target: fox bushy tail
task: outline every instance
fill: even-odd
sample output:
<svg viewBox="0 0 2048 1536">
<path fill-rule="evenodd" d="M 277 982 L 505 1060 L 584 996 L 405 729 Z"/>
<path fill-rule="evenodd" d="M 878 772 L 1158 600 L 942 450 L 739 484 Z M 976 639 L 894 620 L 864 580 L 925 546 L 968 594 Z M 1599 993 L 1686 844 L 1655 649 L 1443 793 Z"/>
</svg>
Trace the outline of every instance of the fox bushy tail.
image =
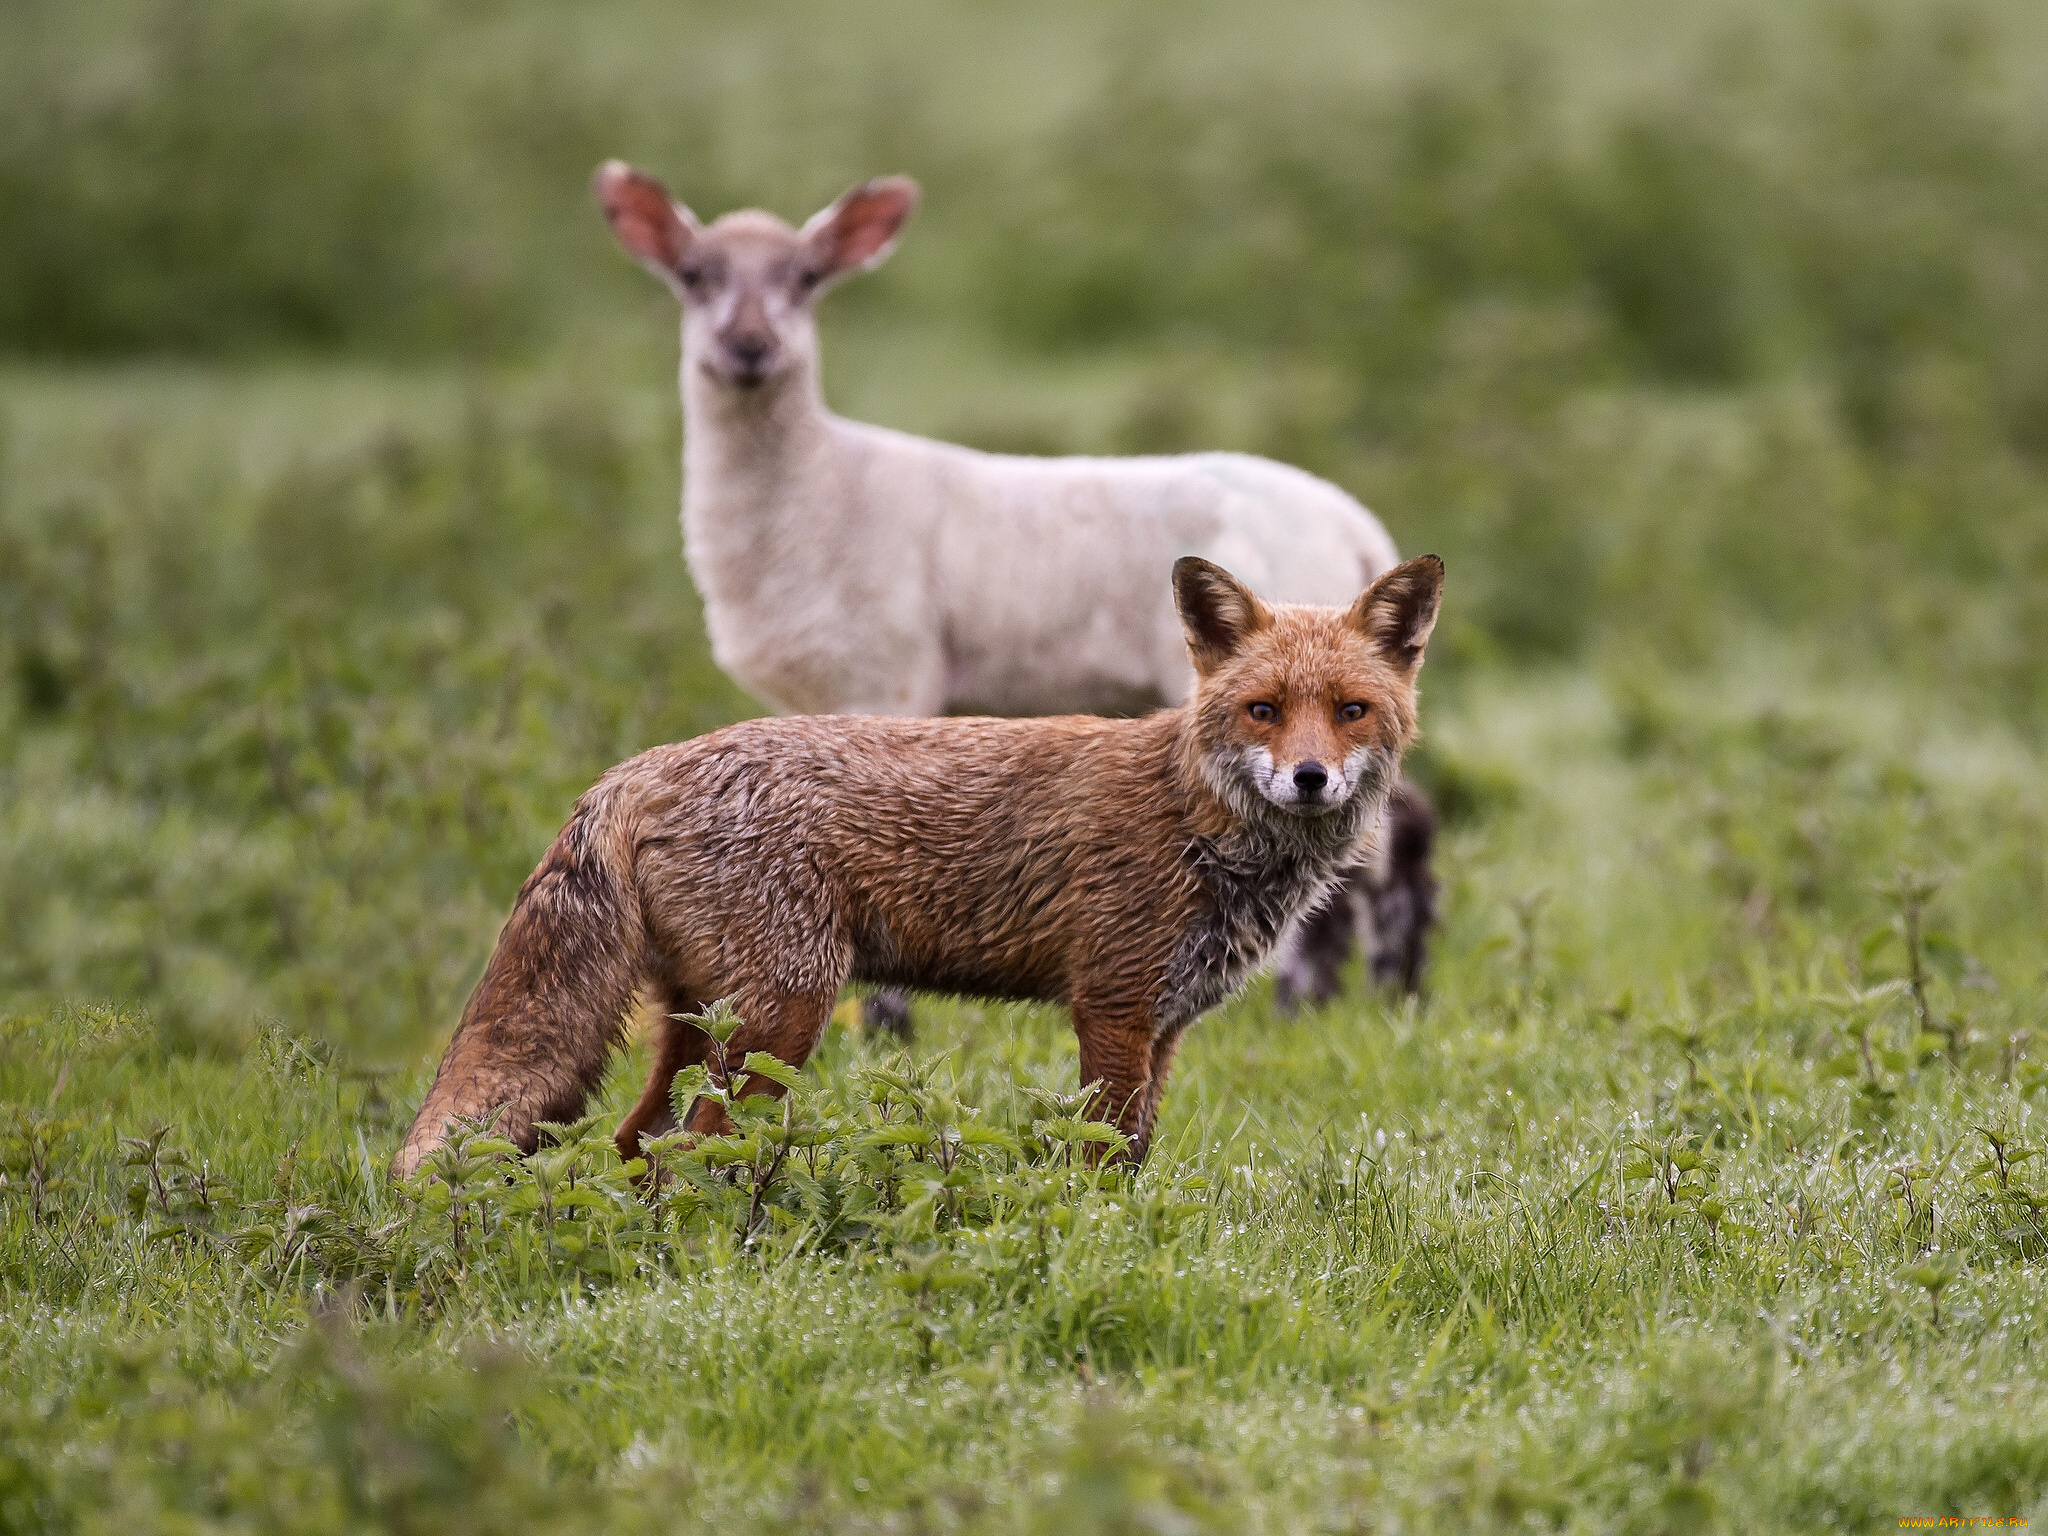
<svg viewBox="0 0 2048 1536">
<path fill-rule="evenodd" d="M 629 1010 L 647 967 L 649 949 L 633 863 L 640 800 L 630 783 L 608 776 L 589 791 L 521 891 L 393 1167 L 404 1178 L 444 1139 L 450 1119 L 493 1118 L 499 1133 L 530 1151 L 537 1141 L 536 1122 L 573 1120 L 601 1080 L 612 1052 L 621 1042 Z"/>
</svg>

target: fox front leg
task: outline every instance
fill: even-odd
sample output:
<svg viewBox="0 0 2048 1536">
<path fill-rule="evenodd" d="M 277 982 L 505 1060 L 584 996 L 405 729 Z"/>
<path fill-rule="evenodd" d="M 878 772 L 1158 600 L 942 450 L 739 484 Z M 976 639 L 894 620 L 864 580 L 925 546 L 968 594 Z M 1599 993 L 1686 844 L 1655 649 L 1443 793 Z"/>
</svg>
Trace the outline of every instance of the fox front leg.
<svg viewBox="0 0 2048 1536">
<path fill-rule="evenodd" d="M 1151 1086 L 1157 1027 L 1150 1011 L 1107 1011 L 1076 1003 L 1071 1009 L 1079 1045 L 1081 1081 L 1099 1085 L 1088 1109 L 1089 1118 L 1115 1125 L 1130 1141 L 1122 1155 L 1134 1164 L 1142 1163 L 1148 1149 L 1151 1107 L 1157 1102 Z"/>
<path fill-rule="evenodd" d="M 1158 1111 L 1167 1077 L 1185 1027 L 1181 1025 L 1169 1025 L 1157 1031 L 1152 1042 L 1149 1079 L 1145 1090 L 1140 1128 L 1143 1149 L 1147 1151 L 1156 1128 Z"/>
</svg>

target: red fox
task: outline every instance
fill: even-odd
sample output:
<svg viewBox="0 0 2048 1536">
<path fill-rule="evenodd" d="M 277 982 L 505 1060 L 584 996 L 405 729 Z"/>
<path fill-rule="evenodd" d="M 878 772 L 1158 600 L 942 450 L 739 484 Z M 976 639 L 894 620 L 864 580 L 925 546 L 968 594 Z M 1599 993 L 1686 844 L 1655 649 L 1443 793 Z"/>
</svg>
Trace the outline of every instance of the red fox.
<svg viewBox="0 0 2048 1536">
<path fill-rule="evenodd" d="M 395 1164 L 403 1177 L 443 1140 L 450 1118 L 495 1116 L 502 1134 L 531 1149 L 539 1121 L 574 1119 L 601 1078 L 639 994 L 660 1006 L 651 1081 L 616 1133 L 622 1157 L 675 1126 L 668 1091 L 676 1073 L 702 1058 L 707 1036 L 677 1016 L 730 996 L 744 1022 L 728 1046 L 804 1064 L 847 980 L 1066 1004 L 1079 1041 L 1081 1081 L 1097 1085 L 1092 1110 L 1124 1132 L 1133 1161 L 1145 1156 L 1171 1060 L 1186 1025 L 1233 993 L 1351 866 L 1378 821 L 1416 727 L 1416 675 L 1440 605 L 1443 564 L 1428 555 L 1388 570 L 1347 609 L 1266 604 L 1223 568 L 1190 555 L 1173 566 L 1173 593 L 1198 681 L 1187 704 L 1142 718 L 928 719 L 835 716 L 759 719 L 644 753 L 608 771 L 586 795 L 521 892 Z M 700 1100 L 686 1130 L 724 1130 L 718 1106 Z M 780 1092 L 756 1077 L 744 1091 Z"/>
</svg>

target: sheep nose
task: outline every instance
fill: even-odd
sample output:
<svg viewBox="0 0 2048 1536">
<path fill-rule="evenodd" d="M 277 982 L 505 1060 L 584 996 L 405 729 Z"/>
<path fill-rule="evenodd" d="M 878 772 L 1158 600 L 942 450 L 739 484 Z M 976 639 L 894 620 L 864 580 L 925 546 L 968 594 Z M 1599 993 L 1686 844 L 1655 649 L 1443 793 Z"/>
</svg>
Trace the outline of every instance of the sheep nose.
<svg viewBox="0 0 2048 1536">
<path fill-rule="evenodd" d="M 730 353 L 737 364 L 746 369 L 757 369 L 770 353 L 772 345 L 767 339 L 749 335 L 732 338 L 727 344 Z"/>
<path fill-rule="evenodd" d="M 1320 763 L 1310 760 L 1298 765 L 1293 775 L 1293 781 L 1297 791 L 1306 797 L 1313 797 L 1319 794 L 1328 782 L 1329 775 Z"/>
</svg>

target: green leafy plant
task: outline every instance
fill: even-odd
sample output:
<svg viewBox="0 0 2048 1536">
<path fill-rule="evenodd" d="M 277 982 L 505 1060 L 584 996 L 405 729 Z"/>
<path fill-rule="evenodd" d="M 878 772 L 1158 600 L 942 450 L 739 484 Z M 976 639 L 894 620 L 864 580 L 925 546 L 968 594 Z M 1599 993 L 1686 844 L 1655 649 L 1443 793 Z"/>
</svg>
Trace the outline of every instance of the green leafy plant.
<svg viewBox="0 0 2048 1536">
<path fill-rule="evenodd" d="M 1982 1123 L 1973 1128 L 1985 1144 L 1986 1154 L 1968 1166 L 1965 1174 L 1975 1182 L 1977 1195 L 1991 1214 L 1998 1235 L 2032 1257 L 2048 1250 L 2048 1194 L 2026 1179 L 2027 1165 L 2041 1155 L 2041 1148 L 2022 1141 L 2009 1127 Z"/>
<path fill-rule="evenodd" d="M 1960 1263 L 1953 1254 L 1935 1254 L 1921 1257 L 1901 1271 L 1902 1277 L 1925 1292 L 1929 1300 L 1931 1312 L 1931 1325 L 1938 1331 L 1942 1328 L 1941 1295 L 1960 1273 Z"/>
<path fill-rule="evenodd" d="M 152 1240 L 209 1234 L 221 1215 L 224 1200 L 230 1198 L 204 1159 L 195 1163 L 187 1151 L 171 1140 L 176 1127 L 163 1123 L 141 1137 L 121 1137 L 122 1164 L 132 1172 L 126 1193 L 130 1212 L 150 1225 Z"/>
<path fill-rule="evenodd" d="M 1893 981 L 1866 988 L 1850 987 L 1840 994 L 1816 994 L 1814 1003 L 1840 1020 L 1838 1027 L 1848 1042 L 1845 1049 L 1824 1061 L 1820 1067 L 1825 1076 L 1857 1079 L 1862 1108 L 1870 1115 L 1882 1117 L 1898 1095 L 1897 1077 L 1912 1070 L 1918 1056 L 1885 1045 L 1876 1032 L 1886 1010 L 1907 990 L 1905 982 Z"/>
<path fill-rule="evenodd" d="M 1652 1198 L 1652 1215 L 1666 1220 L 1689 1208 L 1714 1232 L 1726 1214 L 1726 1205 L 1715 1192 L 1720 1178 L 1720 1165 L 1696 1133 L 1674 1129 L 1659 1137 L 1641 1136 L 1630 1141 L 1621 1165 L 1624 1179 L 1649 1185 Z"/>
<path fill-rule="evenodd" d="M 1937 965 L 1958 970 L 1974 964 L 1950 935 L 1927 927 L 1927 908 L 1946 882 L 1940 877 L 1902 865 L 1875 889 L 1896 909 L 1889 923 L 1866 937 L 1862 953 L 1866 967 L 1894 946 L 1902 952 L 1905 970 L 1902 978 L 1922 1040 L 1930 1045 L 1937 1043 L 1952 1064 L 1959 1064 L 1968 1034 L 1961 1015 L 1936 1007 L 1930 995 Z"/>
<path fill-rule="evenodd" d="M 0 1188 L 26 1200 L 31 1221 L 39 1223 L 55 1213 L 55 1202 L 70 1181 L 65 1162 L 83 1122 L 76 1117 L 57 1117 L 15 1105 L 8 1126 L 0 1132 Z"/>
</svg>

